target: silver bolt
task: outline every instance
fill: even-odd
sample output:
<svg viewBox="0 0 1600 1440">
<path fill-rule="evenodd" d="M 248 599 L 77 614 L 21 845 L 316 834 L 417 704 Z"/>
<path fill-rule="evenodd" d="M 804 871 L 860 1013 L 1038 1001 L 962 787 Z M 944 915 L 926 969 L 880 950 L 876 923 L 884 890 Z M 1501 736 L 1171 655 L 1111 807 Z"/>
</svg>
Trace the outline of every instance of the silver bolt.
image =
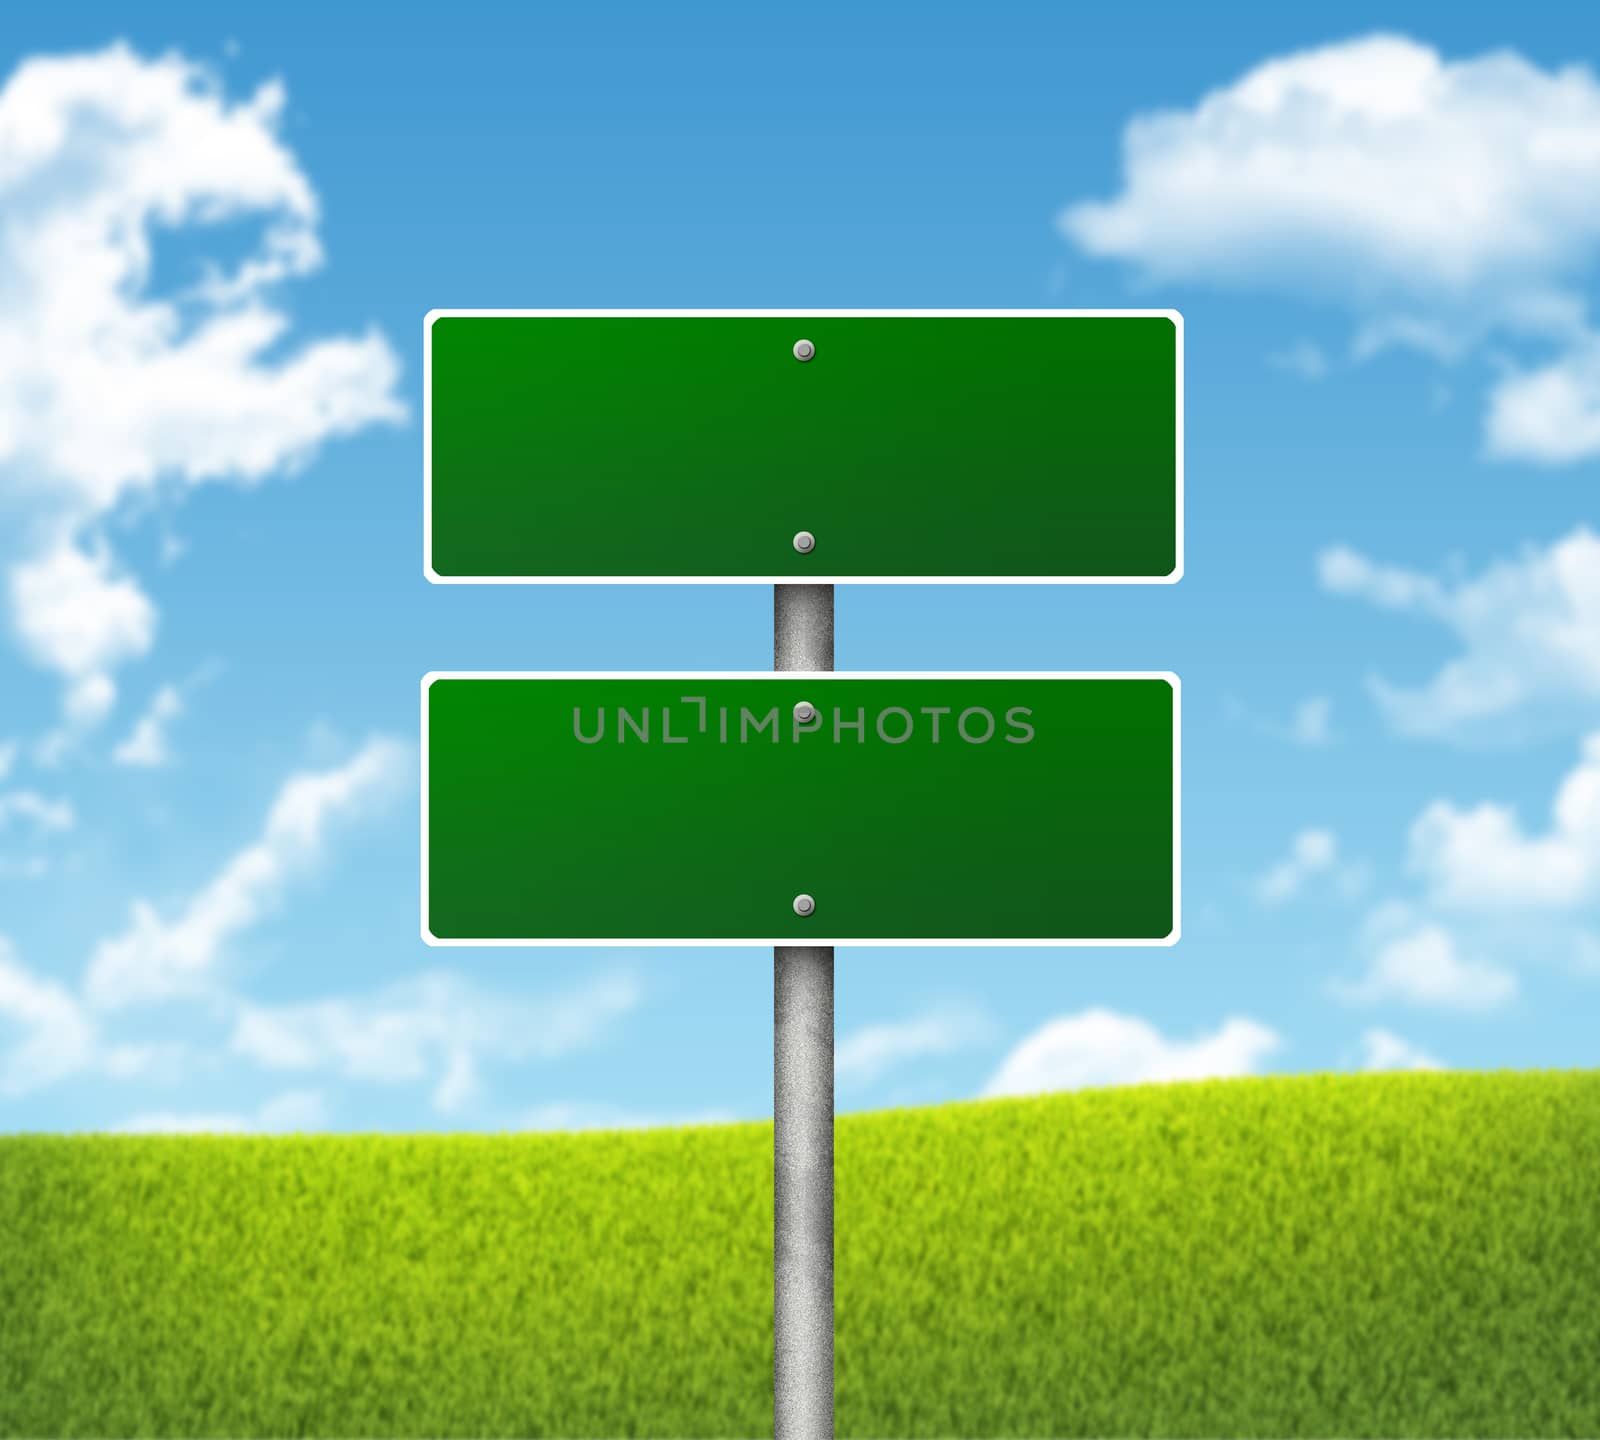
<svg viewBox="0 0 1600 1440">
<path fill-rule="evenodd" d="M 803 893 L 796 896 L 793 902 L 794 911 L 801 916 L 809 916 L 815 910 L 815 902 L 812 896 Z"/>
<path fill-rule="evenodd" d="M 814 343 L 808 339 L 800 339 L 793 345 L 793 352 L 796 359 L 803 362 L 809 361 L 814 357 L 816 350 Z"/>
<path fill-rule="evenodd" d="M 796 551 L 803 554 L 809 553 L 814 549 L 816 541 L 812 532 L 802 530 L 793 537 L 793 546 Z"/>
<path fill-rule="evenodd" d="M 794 707 L 794 715 L 797 721 L 803 724 L 808 723 L 816 716 L 816 709 L 808 702 L 803 700 L 796 703 Z"/>
</svg>

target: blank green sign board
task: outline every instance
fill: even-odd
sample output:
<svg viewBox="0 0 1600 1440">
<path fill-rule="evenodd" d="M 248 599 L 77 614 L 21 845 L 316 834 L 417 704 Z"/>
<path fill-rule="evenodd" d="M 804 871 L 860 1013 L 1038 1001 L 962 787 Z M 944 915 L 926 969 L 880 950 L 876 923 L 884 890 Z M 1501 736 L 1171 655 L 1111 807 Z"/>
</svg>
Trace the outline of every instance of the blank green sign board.
<svg viewBox="0 0 1600 1440">
<path fill-rule="evenodd" d="M 633 579 L 821 582 L 930 579 L 1175 581 L 1181 573 L 1181 318 L 1174 312 L 437 312 L 428 317 L 425 346 L 425 570 L 434 581 Z M 808 554 L 794 548 L 801 531 L 815 538 Z M 796 359 L 798 342 L 810 341 L 811 359 Z"/>
<path fill-rule="evenodd" d="M 1178 693 L 1174 676 L 760 674 L 432 676 L 424 682 L 423 931 L 430 943 L 632 943 L 854 944 L 936 942 L 1169 944 L 1177 935 Z M 802 893 L 816 902 L 808 917 L 793 908 Z M 795 715 L 800 701 L 814 708 L 809 722 Z"/>
</svg>

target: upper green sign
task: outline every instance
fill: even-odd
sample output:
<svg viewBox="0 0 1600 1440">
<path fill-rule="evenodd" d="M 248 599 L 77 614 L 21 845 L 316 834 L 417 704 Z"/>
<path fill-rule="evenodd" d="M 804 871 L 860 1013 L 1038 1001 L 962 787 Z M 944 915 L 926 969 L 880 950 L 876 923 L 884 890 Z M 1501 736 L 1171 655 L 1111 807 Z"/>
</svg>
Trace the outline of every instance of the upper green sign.
<svg viewBox="0 0 1600 1440">
<path fill-rule="evenodd" d="M 758 673 L 727 675 L 432 675 L 423 685 L 423 937 L 431 943 L 840 945 L 929 943 L 1168 944 L 1178 931 L 1178 691 L 1172 675 Z"/>
<path fill-rule="evenodd" d="M 1174 582 L 1182 572 L 1182 318 L 1175 312 L 771 311 L 432 311 L 425 340 L 425 570 L 435 582 L 633 581 L 894 582 L 966 580 Z"/>
</svg>

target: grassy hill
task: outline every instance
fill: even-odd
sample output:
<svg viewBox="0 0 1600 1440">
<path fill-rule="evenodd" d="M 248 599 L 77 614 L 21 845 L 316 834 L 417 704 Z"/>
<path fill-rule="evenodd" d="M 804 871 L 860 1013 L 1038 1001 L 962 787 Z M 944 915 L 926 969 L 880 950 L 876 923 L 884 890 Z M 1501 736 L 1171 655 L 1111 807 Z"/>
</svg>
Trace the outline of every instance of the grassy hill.
<svg viewBox="0 0 1600 1440">
<path fill-rule="evenodd" d="M 1600 1435 L 1600 1072 L 1277 1078 L 1114 1090 L 843 1117 L 837 1131 L 837 1414 L 839 1435 L 1505 1436 Z M 0 1137 L 0 1433 L 11 1435 L 670 1436 L 771 1434 L 771 1129 L 755 1124 L 639 1133 L 434 1137 L 172 1138 Z"/>
</svg>

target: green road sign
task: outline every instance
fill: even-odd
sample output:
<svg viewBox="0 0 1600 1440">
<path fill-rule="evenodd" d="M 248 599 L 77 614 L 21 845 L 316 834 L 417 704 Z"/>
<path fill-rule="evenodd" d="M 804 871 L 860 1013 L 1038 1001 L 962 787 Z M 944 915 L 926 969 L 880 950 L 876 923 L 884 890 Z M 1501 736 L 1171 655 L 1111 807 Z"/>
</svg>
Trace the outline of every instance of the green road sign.
<svg viewBox="0 0 1600 1440">
<path fill-rule="evenodd" d="M 788 582 L 1031 581 L 1174 582 L 1182 572 L 1182 318 L 1174 311 L 817 311 L 442 311 L 427 316 L 425 339 L 425 573 L 436 582 L 637 580 Z"/>
<path fill-rule="evenodd" d="M 1172 944 L 1178 932 L 1178 680 L 1170 675 L 754 673 L 736 674 L 436 674 L 423 681 L 423 935 L 430 943 L 835 945 L 921 943 Z"/>
</svg>

